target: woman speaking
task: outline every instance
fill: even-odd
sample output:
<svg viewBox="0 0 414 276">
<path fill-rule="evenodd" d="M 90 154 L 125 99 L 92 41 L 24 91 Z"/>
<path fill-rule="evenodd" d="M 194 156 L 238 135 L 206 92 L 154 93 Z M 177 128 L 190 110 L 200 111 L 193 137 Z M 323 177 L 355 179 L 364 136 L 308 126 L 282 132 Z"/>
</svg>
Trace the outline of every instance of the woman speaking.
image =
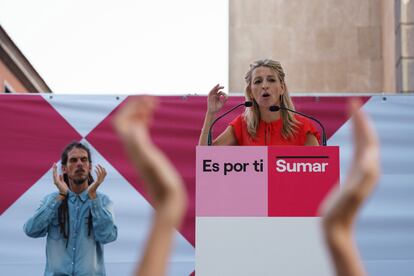
<svg viewBox="0 0 414 276">
<path fill-rule="evenodd" d="M 250 145 L 254 146 L 273 145 L 278 145 L 315 146 L 319 145 L 320 135 L 310 120 L 302 116 L 294 114 L 286 110 L 282 109 L 275 111 L 275 106 L 284 107 L 294 110 L 294 105 L 289 95 L 285 80 L 285 74 L 280 63 L 269 59 L 254 61 L 245 77 L 246 83 L 245 96 L 247 100 L 253 103 L 252 107 L 246 108 L 244 113 L 236 117 L 224 131 L 213 141 L 213 145 Z M 227 100 L 227 96 L 222 90 L 223 86 L 217 85 L 208 93 L 208 107 L 199 141 L 199 145 L 207 145 L 208 135 L 208 131 L 217 114 L 221 109 Z"/>
</svg>

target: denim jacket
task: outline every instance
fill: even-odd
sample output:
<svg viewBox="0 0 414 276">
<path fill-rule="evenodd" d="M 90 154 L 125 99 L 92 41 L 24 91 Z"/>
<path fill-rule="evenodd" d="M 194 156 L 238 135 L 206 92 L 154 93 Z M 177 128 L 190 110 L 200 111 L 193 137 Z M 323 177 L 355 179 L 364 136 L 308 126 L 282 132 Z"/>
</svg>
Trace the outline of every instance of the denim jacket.
<svg viewBox="0 0 414 276">
<path fill-rule="evenodd" d="M 33 216 L 24 224 L 24 232 L 30 237 L 37 238 L 47 236 L 46 249 L 46 261 L 45 276 L 54 275 L 74 275 L 78 276 L 89 275 L 105 275 L 104 258 L 104 249 L 102 245 L 116 240 L 117 236 L 117 228 L 114 223 L 112 203 L 106 195 L 98 193 L 95 200 L 90 199 L 86 190 L 79 195 L 69 191 L 68 196 L 69 224 L 69 239 L 65 239 L 60 227 L 58 219 L 58 209 L 63 201 L 58 199 L 58 193 L 52 193 L 45 197 Z M 89 216 L 90 212 L 92 219 L 92 230 L 88 233 Z"/>
</svg>

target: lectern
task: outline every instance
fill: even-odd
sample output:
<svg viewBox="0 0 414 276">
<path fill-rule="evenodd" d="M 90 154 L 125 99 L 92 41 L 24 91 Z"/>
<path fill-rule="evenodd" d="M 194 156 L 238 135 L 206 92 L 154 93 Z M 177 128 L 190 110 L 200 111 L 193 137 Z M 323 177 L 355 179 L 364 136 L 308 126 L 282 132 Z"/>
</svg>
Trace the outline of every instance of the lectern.
<svg viewBox="0 0 414 276">
<path fill-rule="evenodd" d="M 324 248 L 319 226 L 318 208 L 326 195 L 339 182 L 339 147 L 334 146 L 322 147 L 304 147 L 258 146 L 254 147 L 224 146 L 208 147 L 200 145 L 197 149 L 196 165 L 196 275 L 331 275 L 329 260 Z"/>
</svg>

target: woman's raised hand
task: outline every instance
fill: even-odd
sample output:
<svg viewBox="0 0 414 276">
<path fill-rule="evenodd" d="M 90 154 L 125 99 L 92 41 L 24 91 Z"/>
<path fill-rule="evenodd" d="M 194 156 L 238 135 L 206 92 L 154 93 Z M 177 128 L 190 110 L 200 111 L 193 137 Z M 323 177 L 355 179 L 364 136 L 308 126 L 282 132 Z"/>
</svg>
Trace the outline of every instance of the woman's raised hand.
<svg viewBox="0 0 414 276">
<path fill-rule="evenodd" d="M 215 114 L 221 110 L 228 98 L 227 94 L 222 91 L 224 87 L 219 84 L 218 84 L 212 88 L 208 95 L 208 112 L 211 114 Z"/>
</svg>

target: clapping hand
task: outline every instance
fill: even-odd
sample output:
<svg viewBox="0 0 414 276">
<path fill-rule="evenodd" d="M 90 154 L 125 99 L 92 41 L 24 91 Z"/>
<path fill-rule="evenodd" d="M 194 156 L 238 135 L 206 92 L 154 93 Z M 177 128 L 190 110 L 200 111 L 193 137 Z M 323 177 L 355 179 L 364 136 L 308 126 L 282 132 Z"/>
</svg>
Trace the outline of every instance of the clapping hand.
<svg viewBox="0 0 414 276">
<path fill-rule="evenodd" d="M 113 124 L 116 130 L 122 139 L 128 139 L 132 138 L 139 132 L 148 132 L 148 125 L 150 124 L 154 110 L 157 106 L 158 102 L 155 97 L 143 96 L 136 100 L 132 100 L 127 102 L 116 114 L 114 119 Z"/>
<path fill-rule="evenodd" d="M 350 105 L 350 113 L 352 114 L 354 150 L 352 163 L 341 191 L 337 190 L 332 192 L 325 200 L 322 208 L 323 218 L 323 227 L 326 241 L 334 263 L 337 275 L 350 275 L 361 276 L 366 274 L 359 256 L 358 251 L 353 239 L 353 228 L 357 214 L 363 204 L 374 189 L 380 174 L 379 142 L 375 130 L 372 126 L 368 117 L 360 108 L 361 103 L 353 101 Z"/>
<path fill-rule="evenodd" d="M 95 167 L 95 171 L 97 178 L 94 183 L 91 184 L 88 188 L 88 194 L 91 199 L 95 199 L 96 197 L 96 192 L 98 188 L 103 182 L 107 174 L 105 168 L 100 165 L 98 165 Z"/>
<path fill-rule="evenodd" d="M 175 227 L 179 226 L 185 214 L 187 199 L 183 182 L 179 174 L 168 159 L 157 146 L 153 143 L 149 133 L 149 125 L 157 104 L 156 98 L 150 97 L 140 97 L 136 99 L 128 101 L 116 114 L 113 122 L 114 127 L 119 135 L 134 166 L 142 178 L 149 196 L 156 210 L 151 230 L 144 253 L 140 261 L 135 274 L 140 276 L 149 275 L 166 275 L 168 259 L 175 231 Z"/>
<path fill-rule="evenodd" d="M 55 185 L 58 189 L 60 194 L 63 195 L 67 195 L 69 189 L 66 183 L 64 182 L 63 177 L 63 176 L 58 174 L 57 170 L 57 166 L 55 162 L 53 165 L 53 180 Z"/>
<path fill-rule="evenodd" d="M 341 191 L 333 192 L 325 201 L 323 205 L 322 212 L 325 218 L 325 222 L 331 223 L 340 221 L 349 228 L 355 218 L 355 214 L 365 199 L 370 195 L 378 180 L 380 172 L 379 142 L 376 134 L 367 115 L 360 110 L 360 103 L 356 101 L 350 102 L 350 114 L 352 114 L 354 151 L 350 169 L 348 173 Z"/>
</svg>

